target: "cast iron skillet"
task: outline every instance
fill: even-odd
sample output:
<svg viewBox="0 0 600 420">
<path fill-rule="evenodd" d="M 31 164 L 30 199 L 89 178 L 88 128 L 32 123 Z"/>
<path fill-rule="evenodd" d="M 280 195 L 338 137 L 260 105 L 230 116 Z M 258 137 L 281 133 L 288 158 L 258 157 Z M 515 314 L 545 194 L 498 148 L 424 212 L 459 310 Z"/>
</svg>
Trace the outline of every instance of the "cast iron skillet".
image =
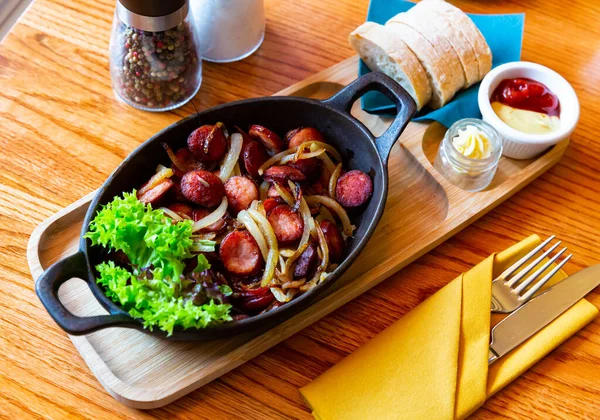
<svg viewBox="0 0 600 420">
<path fill-rule="evenodd" d="M 372 72 L 356 80 L 332 97 L 324 101 L 295 97 L 267 97 L 244 100 L 217 106 L 177 122 L 146 141 L 124 160 L 99 190 L 88 210 L 83 225 L 79 251 L 53 265 L 44 272 L 36 283 L 36 292 L 49 313 L 59 326 L 71 335 L 81 335 L 111 327 L 128 327 L 165 338 L 167 334 L 155 328 L 153 333 L 143 328 L 142 322 L 133 318 L 103 294 L 103 290 L 96 284 L 94 266 L 103 260 L 105 252 L 101 247 L 93 247 L 83 237 L 89 224 L 101 206 L 126 191 L 132 191 L 150 178 L 159 162 L 166 165 L 170 163 L 160 143 L 165 141 L 175 150 L 185 146 L 188 135 L 201 124 L 213 124 L 221 120 L 228 127 L 256 124 L 264 125 L 280 135 L 299 126 L 316 127 L 343 156 L 345 168 L 359 169 L 372 175 L 375 190 L 365 210 L 352 220 L 358 229 L 348 244 L 346 258 L 325 281 L 309 292 L 276 309 L 264 314 L 203 329 L 176 329 L 169 338 L 175 340 L 202 340 L 227 337 L 250 331 L 267 329 L 308 307 L 316 297 L 337 280 L 356 259 L 373 233 L 382 215 L 387 197 L 388 184 L 387 163 L 390 151 L 416 110 L 416 105 L 408 93 L 390 78 L 381 73 Z M 349 114 L 352 103 L 368 91 L 379 91 L 394 101 L 398 113 L 386 133 L 375 139 L 368 129 Z M 108 311 L 109 315 L 81 317 L 72 314 L 59 302 L 58 293 L 59 286 L 74 276 L 85 280 L 99 303 Z"/>
</svg>

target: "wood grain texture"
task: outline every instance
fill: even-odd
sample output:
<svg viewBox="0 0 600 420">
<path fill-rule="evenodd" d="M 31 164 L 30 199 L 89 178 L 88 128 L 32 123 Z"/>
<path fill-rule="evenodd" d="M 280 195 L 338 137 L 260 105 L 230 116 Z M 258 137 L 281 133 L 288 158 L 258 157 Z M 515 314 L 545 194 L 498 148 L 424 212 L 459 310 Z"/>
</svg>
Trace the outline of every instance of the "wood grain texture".
<svg viewBox="0 0 600 420">
<path fill-rule="evenodd" d="M 219 377 L 303 329 L 376 285 L 498 205 L 557 163 L 568 146 L 568 139 L 535 159 L 523 161 L 501 158 L 494 182 L 484 191 L 477 193 L 466 192 L 452 185 L 433 168 L 425 150 L 436 150 L 446 130 L 439 124 L 410 123 L 390 153 L 389 162 L 389 189 L 385 211 L 367 247 L 352 266 L 327 292 L 327 296 L 292 318 L 263 333 L 250 333 L 232 338 L 202 343 L 173 343 L 128 329 L 108 329 L 85 336 L 70 337 L 83 358 L 105 389 L 119 401 L 130 407 L 145 409 L 162 407 Z M 31 236 L 28 246 L 28 261 L 34 281 L 38 281 L 43 271 L 59 260 L 77 252 L 82 222 L 93 195 L 89 194 L 39 225 Z M 276 95 L 308 95 L 314 98 L 328 97 L 357 78 L 358 60 L 355 56 L 287 88 Z M 84 282 L 80 280 L 70 280 L 61 287 L 58 295 L 68 310 L 78 316 L 102 315 L 107 313 L 97 302 Z M 357 101 L 350 112 L 368 127 L 375 136 L 382 135 L 391 122 L 391 118 L 371 115 L 363 111 Z"/>
<path fill-rule="evenodd" d="M 580 123 L 562 162 L 497 209 L 383 283 L 293 337 L 210 384 L 165 408 L 147 412 L 126 409 L 107 394 L 91 373 L 68 338 L 47 315 L 35 295 L 25 257 L 27 240 L 36 224 L 97 187 L 133 148 L 152 134 L 191 112 L 189 105 L 175 112 L 151 116 L 118 103 L 111 93 L 106 52 L 114 2 L 107 0 L 38 0 L 0 45 L 0 166 L 0 287 L 3 293 L 0 316 L 0 417 L 12 418 L 311 418 L 297 390 L 397 319 L 456 276 L 492 252 L 500 250 L 532 233 L 558 234 L 576 255 L 566 268 L 567 273 L 600 262 L 598 254 L 600 215 L 599 131 L 600 65 L 600 5 L 595 1 L 525 0 L 454 1 L 466 11 L 484 13 L 527 12 L 522 58 L 550 66 L 567 78 L 577 91 L 582 106 Z M 268 95 L 353 55 L 345 37 L 365 19 L 367 0 L 308 0 L 300 2 L 267 0 L 267 33 L 265 42 L 255 55 L 236 64 L 204 66 L 204 84 L 195 101 L 202 109 L 239 98 Z M 600 320 L 596 320 L 484 405 L 473 418 L 597 418 L 600 412 Z M 591 293 L 589 300 L 600 307 L 600 292 Z"/>
</svg>

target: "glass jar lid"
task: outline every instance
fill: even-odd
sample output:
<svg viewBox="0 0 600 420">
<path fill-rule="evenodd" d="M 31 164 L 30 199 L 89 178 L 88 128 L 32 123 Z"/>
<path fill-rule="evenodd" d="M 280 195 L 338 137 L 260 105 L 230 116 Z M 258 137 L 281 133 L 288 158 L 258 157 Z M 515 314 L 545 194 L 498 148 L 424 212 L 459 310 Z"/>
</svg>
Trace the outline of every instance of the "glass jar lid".
<svg viewBox="0 0 600 420">
<path fill-rule="evenodd" d="M 170 29 L 176 26 L 185 20 L 189 11 L 189 0 L 118 0 L 117 5 L 117 15 L 121 21 L 131 27 L 141 30 L 151 32 L 162 32 Z"/>
<path fill-rule="evenodd" d="M 494 128 L 483 120 L 471 118 L 466 118 L 454 123 L 447 131 L 440 147 L 444 147 L 449 161 L 455 168 L 463 171 L 476 172 L 484 172 L 496 167 L 502 154 L 502 140 Z M 453 139 L 458 136 L 460 132 L 470 126 L 475 127 L 477 131 L 484 135 L 490 147 L 490 156 L 483 158 L 471 158 L 462 154 L 455 146 Z"/>
</svg>

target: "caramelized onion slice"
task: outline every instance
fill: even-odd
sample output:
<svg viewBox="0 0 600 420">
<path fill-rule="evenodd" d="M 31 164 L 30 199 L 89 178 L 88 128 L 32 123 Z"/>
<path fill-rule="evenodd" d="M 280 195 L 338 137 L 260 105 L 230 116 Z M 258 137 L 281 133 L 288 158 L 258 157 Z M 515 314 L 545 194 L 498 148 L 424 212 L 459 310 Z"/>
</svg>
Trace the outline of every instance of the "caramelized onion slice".
<svg viewBox="0 0 600 420">
<path fill-rule="evenodd" d="M 277 182 L 274 182 L 273 184 L 277 192 L 290 207 L 293 207 L 295 203 L 294 197 L 284 188 Z"/>
<path fill-rule="evenodd" d="M 328 275 L 325 271 L 329 264 L 329 251 L 327 243 L 324 235 L 321 228 L 317 224 L 316 228 L 318 237 L 319 249 L 321 252 L 321 262 L 314 276 L 310 281 L 299 288 L 302 291 L 306 291 L 311 289 L 324 280 Z"/>
<path fill-rule="evenodd" d="M 256 241 L 261 251 L 264 260 L 267 261 L 268 257 L 269 250 L 264 236 L 261 232 L 258 226 L 254 220 L 250 216 L 246 210 L 241 210 L 238 214 L 237 218 L 246 228 Z"/>
<path fill-rule="evenodd" d="M 325 143 L 317 141 L 308 141 L 297 147 L 302 150 L 306 148 L 311 148 L 311 146 L 315 145 L 321 149 L 323 149 L 333 157 L 338 162 L 342 162 L 342 158 L 340 154 L 332 145 Z"/>
<path fill-rule="evenodd" d="M 207 227 L 216 222 L 220 220 L 226 214 L 228 206 L 228 202 L 226 197 L 223 197 L 221 204 L 211 213 L 205 217 L 195 222 L 192 228 L 192 232 L 196 232 Z"/>
<path fill-rule="evenodd" d="M 267 198 L 268 190 L 270 186 L 269 182 L 265 181 L 264 181 L 260 184 L 259 189 L 259 196 L 261 201 L 263 201 Z"/>
<path fill-rule="evenodd" d="M 314 226 L 314 222 L 311 224 L 312 217 L 308 206 L 304 198 L 301 198 L 300 203 L 300 212 L 303 219 L 304 228 L 301 239 L 298 247 L 294 254 L 286 260 L 286 267 L 285 271 L 289 272 L 292 264 L 301 256 L 308 246 L 308 242 L 310 237 L 311 225 Z"/>
<path fill-rule="evenodd" d="M 325 153 L 325 149 L 319 149 L 319 150 L 312 152 L 304 153 L 300 153 L 296 152 L 295 154 L 286 155 L 277 163 L 281 164 L 285 164 L 290 162 L 294 162 L 298 160 L 307 159 L 314 158 L 312 157 L 317 157 Z"/>
<path fill-rule="evenodd" d="M 327 173 L 332 174 L 336 167 L 336 166 L 328 155 L 326 153 L 318 156 L 318 158 L 323 162 L 325 169 L 329 172 Z"/>
<path fill-rule="evenodd" d="M 289 155 L 293 156 L 298 149 L 299 148 L 295 147 L 281 152 L 273 156 L 266 161 L 258 170 L 258 174 L 262 176 L 265 170 L 274 165 L 278 163 L 284 158 Z"/>
<path fill-rule="evenodd" d="M 161 210 L 168 216 L 174 220 L 178 222 L 184 220 L 181 216 L 172 210 L 169 209 L 165 207 L 162 207 L 158 209 Z"/>
<path fill-rule="evenodd" d="M 242 135 L 238 133 L 233 133 L 230 138 L 230 147 L 228 152 L 224 160 L 220 170 L 219 177 L 223 183 L 224 182 L 227 181 L 232 173 L 240 155 L 242 147 L 243 139 Z"/>
<path fill-rule="evenodd" d="M 262 280 L 261 281 L 261 287 L 267 287 L 272 281 L 279 258 L 278 243 L 274 232 L 266 217 L 256 210 L 250 209 L 247 212 L 257 224 L 262 233 L 266 239 L 270 249 L 267 258 Z"/>
<path fill-rule="evenodd" d="M 306 202 L 310 205 L 317 205 L 321 204 L 327 207 L 335 213 L 341 221 L 343 226 L 343 230 L 344 234 L 348 237 L 352 237 L 355 227 L 351 223 L 347 213 L 339 203 L 333 199 L 329 197 L 321 195 L 306 196 Z"/>
<path fill-rule="evenodd" d="M 159 169 L 157 173 L 151 177 L 147 183 L 137 192 L 137 196 L 140 197 L 146 192 L 153 188 L 164 180 L 169 178 L 173 176 L 173 171 L 171 168 L 167 168 L 159 164 Z"/>
<path fill-rule="evenodd" d="M 339 163 L 331 175 L 329 182 L 329 196 L 334 199 L 335 199 L 335 192 L 337 184 L 338 179 L 339 179 L 342 168 L 342 164 L 340 163 Z"/>
</svg>

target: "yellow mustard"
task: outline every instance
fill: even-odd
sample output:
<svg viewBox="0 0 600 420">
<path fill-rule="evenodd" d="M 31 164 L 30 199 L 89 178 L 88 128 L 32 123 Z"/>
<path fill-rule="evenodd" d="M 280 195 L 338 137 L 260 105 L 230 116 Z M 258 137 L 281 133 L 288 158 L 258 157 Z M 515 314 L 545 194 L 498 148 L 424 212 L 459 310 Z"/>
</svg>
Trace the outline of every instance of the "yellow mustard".
<svg viewBox="0 0 600 420">
<path fill-rule="evenodd" d="M 503 104 L 499 102 L 493 102 L 491 105 L 493 110 L 504 123 L 515 129 L 524 133 L 533 134 L 545 134 L 557 131 L 560 126 L 560 119 L 556 116 L 550 116 L 543 113 L 527 110 L 517 109 Z"/>
<path fill-rule="evenodd" d="M 473 125 L 467 125 L 466 127 L 458 130 L 458 135 L 452 138 L 452 142 L 456 150 L 464 156 L 473 159 L 485 159 L 490 157 L 492 150 L 489 139 L 487 137 L 484 132 Z"/>
</svg>

